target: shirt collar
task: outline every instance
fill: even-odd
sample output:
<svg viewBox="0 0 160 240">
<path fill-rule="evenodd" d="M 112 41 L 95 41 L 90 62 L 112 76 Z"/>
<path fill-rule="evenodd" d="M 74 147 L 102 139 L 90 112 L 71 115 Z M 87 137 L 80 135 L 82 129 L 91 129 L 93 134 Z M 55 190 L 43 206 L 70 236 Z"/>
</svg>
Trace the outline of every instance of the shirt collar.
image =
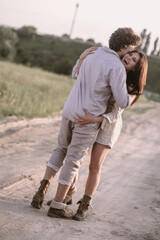
<svg viewBox="0 0 160 240">
<path fill-rule="evenodd" d="M 118 53 L 111 49 L 106 46 L 102 46 L 102 49 L 107 52 L 115 55 L 119 58 L 120 58 L 118 54 Z"/>
</svg>

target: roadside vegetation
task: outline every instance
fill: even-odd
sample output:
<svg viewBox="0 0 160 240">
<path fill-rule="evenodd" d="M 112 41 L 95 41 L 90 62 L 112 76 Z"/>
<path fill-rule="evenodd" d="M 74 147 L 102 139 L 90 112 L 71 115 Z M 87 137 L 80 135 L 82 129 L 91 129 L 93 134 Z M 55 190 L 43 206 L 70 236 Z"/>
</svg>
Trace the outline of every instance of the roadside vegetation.
<svg viewBox="0 0 160 240">
<path fill-rule="evenodd" d="M 0 117 L 7 116 L 24 116 L 29 118 L 38 117 L 42 117 L 51 116 L 55 112 L 60 111 L 63 107 L 66 100 L 73 85 L 75 80 L 68 76 L 60 75 L 52 73 L 35 68 L 30 68 L 25 66 L 7 62 L 0 62 Z"/>
<path fill-rule="evenodd" d="M 71 39 L 66 33 L 60 37 L 52 35 L 43 35 L 37 34 L 37 30 L 32 26 L 27 26 L 17 29 L 1 26 L 0 27 L 0 117 L 9 116 L 18 116 L 31 118 L 36 117 L 44 117 L 49 116 L 58 111 L 62 110 L 65 102 L 74 83 L 74 81 L 71 77 L 72 68 L 83 51 L 87 48 L 93 46 L 101 46 L 101 43 L 97 43 L 92 39 L 84 40 L 79 38 Z M 149 66 L 148 70 L 147 83 L 145 90 L 155 93 L 160 94 L 160 51 L 158 48 L 158 38 L 155 40 L 154 47 L 150 55 L 147 53 L 150 41 L 151 33 L 148 34 L 146 28 L 141 32 L 142 44 L 140 47 L 147 55 Z M 142 96 L 139 100 L 142 101 Z"/>
</svg>

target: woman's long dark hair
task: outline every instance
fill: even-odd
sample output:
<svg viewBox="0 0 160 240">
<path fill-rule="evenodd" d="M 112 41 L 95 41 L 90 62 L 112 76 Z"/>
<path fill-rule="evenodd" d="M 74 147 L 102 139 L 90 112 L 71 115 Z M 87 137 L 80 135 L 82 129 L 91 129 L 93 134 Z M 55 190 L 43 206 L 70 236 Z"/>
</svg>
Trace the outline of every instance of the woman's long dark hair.
<svg viewBox="0 0 160 240">
<path fill-rule="evenodd" d="M 148 69 L 148 61 L 146 56 L 142 51 L 138 50 L 134 50 L 131 52 L 135 52 L 139 54 L 140 58 L 136 65 L 136 67 L 134 71 L 129 71 L 127 74 L 127 87 L 128 93 L 132 95 L 136 95 L 136 96 L 131 105 L 133 105 L 138 99 L 140 95 L 141 95 L 146 84 L 147 73 Z"/>
</svg>

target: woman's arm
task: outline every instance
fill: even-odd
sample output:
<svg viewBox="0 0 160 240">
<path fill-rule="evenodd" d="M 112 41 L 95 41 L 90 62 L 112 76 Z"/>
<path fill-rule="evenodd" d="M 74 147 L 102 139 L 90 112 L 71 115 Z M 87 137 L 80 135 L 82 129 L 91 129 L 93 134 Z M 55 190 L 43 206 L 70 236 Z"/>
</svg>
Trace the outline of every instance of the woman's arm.
<svg viewBox="0 0 160 240">
<path fill-rule="evenodd" d="M 124 110 L 125 109 L 121 109 L 115 101 L 113 97 L 113 95 L 109 100 L 109 105 L 107 109 L 105 114 L 103 114 L 103 119 L 101 127 L 103 129 L 108 122 L 111 124 L 117 121 L 117 120 Z M 136 96 L 134 95 L 130 95 L 132 99 L 132 101 L 130 105 L 131 106 Z M 112 105 L 112 104 L 114 105 L 113 106 L 110 105 Z M 111 109 L 110 107 L 111 107 L 113 108 Z M 113 103 L 113 102 L 114 100 L 114 104 Z"/>
<path fill-rule="evenodd" d="M 115 101 L 113 97 L 112 97 L 110 102 L 110 99 L 109 98 L 109 103 L 108 107 L 106 111 L 103 115 L 103 118 L 107 119 L 110 123 L 112 123 L 116 122 L 118 118 L 122 113 L 124 109 L 121 109 L 117 103 Z M 113 102 L 114 100 L 113 106 L 111 102 L 112 100 Z"/>
<path fill-rule="evenodd" d="M 74 67 L 73 68 L 72 73 L 72 77 L 73 79 L 77 79 L 79 72 L 79 59 L 78 59 Z"/>
<path fill-rule="evenodd" d="M 85 116 L 81 116 L 77 114 L 76 115 L 76 121 L 79 125 L 81 127 L 88 124 L 93 123 L 102 123 L 103 127 L 109 120 L 109 123 L 113 123 L 113 122 L 117 121 L 117 120 L 119 116 L 123 111 L 118 105 L 115 101 L 113 97 L 114 96 L 111 96 L 108 103 L 108 107 L 106 113 L 102 115 L 104 116 L 95 117 L 90 114 L 85 108 L 83 110 L 85 114 Z"/>
<path fill-rule="evenodd" d="M 115 101 L 113 105 L 111 110 L 110 106 L 111 108 L 110 104 L 105 114 L 103 114 L 103 120 L 101 125 L 101 129 L 104 129 L 106 125 L 108 128 L 108 123 L 111 124 L 117 121 L 121 115 L 124 110 L 125 109 L 121 109 Z"/>
<path fill-rule="evenodd" d="M 85 114 L 85 116 L 81 116 L 77 114 L 76 115 L 76 122 L 80 127 L 84 126 L 88 124 L 95 123 L 102 123 L 101 128 L 103 129 L 108 122 L 111 124 L 112 123 L 116 122 L 117 120 L 124 110 L 125 109 L 121 109 L 115 101 L 112 95 L 109 100 L 109 108 L 108 106 L 106 113 L 102 115 L 104 116 L 95 117 L 88 112 L 84 107 L 83 110 Z M 133 101 L 135 97 L 134 95 L 131 95 Z"/>
<path fill-rule="evenodd" d="M 121 109 L 116 102 L 113 97 L 112 95 L 109 99 L 108 106 L 108 107 L 105 114 L 103 114 L 103 117 L 108 119 L 109 122 L 112 123 L 116 121 L 117 121 L 117 119 L 119 116 L 124 110 L 125 109 Z M 132 101 L 129 107 L 133 104 L 132 103 L 134 100 L 136 96 L 134 95 L 130 95 L 132 99 Z"/>
<path fill-rule="evenodd" d="M 87 49 L 80 55 L 80 56 L 75 65 L 73 68 L 72 73 L 72 78 L 77 79 L 81 65 L 85 57 L 89 55 L 89 54 L 93 54 L 94 53 L 93 51 L 97 50 L 98 47 L 92 47 Z"/>
</svg>

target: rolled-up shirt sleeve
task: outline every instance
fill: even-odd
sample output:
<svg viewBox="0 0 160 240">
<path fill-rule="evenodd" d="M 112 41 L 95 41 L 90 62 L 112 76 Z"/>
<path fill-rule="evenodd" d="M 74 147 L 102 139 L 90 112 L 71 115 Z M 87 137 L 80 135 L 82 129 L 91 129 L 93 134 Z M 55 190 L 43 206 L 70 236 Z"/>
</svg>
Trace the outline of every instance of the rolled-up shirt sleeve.
<svg viewBox="0 0 160 240">
<path fill-rule="evenodd" d="M 116 122 L 120 114 L 121 115 L 123 111 L 123 109 L 121 109 L 118 105 L 116 101 L 113 106 L 112 111 L 111 111 L 107 113 L 103 114 L 103 118 L 107 118 L 110 123 L 112 123 Z"/>
<path fill-rule="evenodd" d="M 123 109 L 127 108 L 131 104 L 132 100 L 131 96 L 129 95 L 127 91 L 126 80 L 126 73 L 125 68 L 120 68 L 116 69 L 112 69 L 111 73 L 110 71 L 110 76 L 109 83 L 114 97 L 116 102 L 117 102 L 118 106 Z"/>
<path fill-rule="evenodd" d="M 118 105 L 116 101 L 113 106 L 111 111 L 107 113 L 103 114 L 103 118 L 101 126 L 101 129 L 104 129 L 107 124 L 108 126 L 108 123 L 111 124 L 117 121 L 120 115 L 122 114 L 123 110 L 124 109 L 121 109 Z"/>
<path fill-rule="evenodd" d="M 72 73 L 72 77 L 73 79 L 77 79 L 79 73 L 78 69 L 79 63 L 79 59 L 78 59 L 74 67 L 73 68 Z"/>
</svg>

